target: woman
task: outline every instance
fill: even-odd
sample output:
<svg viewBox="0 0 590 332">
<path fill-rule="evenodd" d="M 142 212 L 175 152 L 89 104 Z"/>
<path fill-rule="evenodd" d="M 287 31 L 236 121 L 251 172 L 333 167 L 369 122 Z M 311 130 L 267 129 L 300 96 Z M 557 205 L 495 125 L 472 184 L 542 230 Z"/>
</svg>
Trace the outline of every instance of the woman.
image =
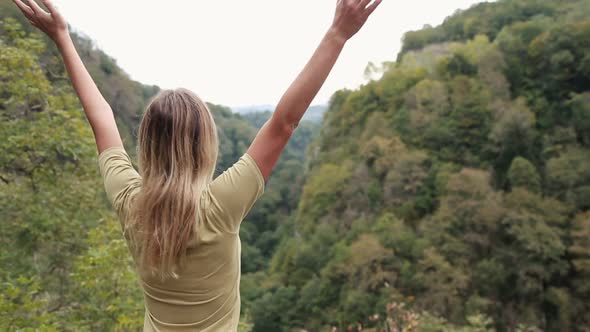
<svg viewBox="0 0 590 332">
<path fill-rule="evenodd" d="M 48 12 L 32 0 L 14 0 L 31 24 L 43 31 L 56 43 L 94 133 L 99 155 L 99 166 L 108 198 L 116 209 L 137 266 L 145 299 L 144 331 L 236 331 L 238 325 L 240 306 L 239 284 L 240 280 L 240 240 L 238 234 L 241 221 L 264 190 L 264 185 L 291 135 L 327 77 L 347 41 L 359 30 L 382 0 L 338 0 L 334 21 L 311 59 L 283 96 L 272 116 L 260 130 L 248 150 L 235 164 L 214 180 L 212 179 L 218 154 L 218 144 L 214 120 L 205 103 L 190 91 L 182 89 L 163 91 L 151 101 L 140 124 L 138 141 L 139 173 L 134 169 L 121 141 L 112 111 L 85 68 L 71 40 L 66 22 L 50 0 L 41 0 Z"/>
</svg>

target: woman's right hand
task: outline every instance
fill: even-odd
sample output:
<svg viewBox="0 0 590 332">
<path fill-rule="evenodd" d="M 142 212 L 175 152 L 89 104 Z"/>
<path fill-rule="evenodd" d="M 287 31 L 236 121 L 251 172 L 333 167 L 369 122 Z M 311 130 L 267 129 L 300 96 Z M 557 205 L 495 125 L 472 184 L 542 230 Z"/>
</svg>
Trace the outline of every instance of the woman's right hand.
<svg viewBox="0 0 590 332">
<path fill-rule="evenodd" d="M 331 28 L 336 34 L 340 38 L 346 41 L 355 35 L 362 27 L 366 22 L 368 18 L 380 4 L 383 0 L 338 0 L 335 17 Z"/>
<path fill-rule="evenodd" d="M 69 37 L 68 26 L 65 20 L 54 5 L 50 0 L 41 0 L 44 5 L 49 11 L 49 13 L 42 8 L 33 0 L 13 0 L 31 24 L 45 33 L 56 43 L 65 37 Z"/>
</svg>

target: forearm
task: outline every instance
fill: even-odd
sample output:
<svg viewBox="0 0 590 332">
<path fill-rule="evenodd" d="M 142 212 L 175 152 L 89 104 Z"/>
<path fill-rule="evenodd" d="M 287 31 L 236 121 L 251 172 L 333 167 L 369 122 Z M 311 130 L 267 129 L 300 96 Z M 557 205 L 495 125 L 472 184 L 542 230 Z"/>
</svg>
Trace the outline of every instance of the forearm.
<svg viewBox="0 0 590 332">
<path fill-rule="evenodd" d="M 72 83 L 90 123 L 93 127 L 101 122 L 100 119 L 108 115 L 112 116 L 112 111 L 109 105 L 102 95 L 83 63 L 77 51 L 69 34 L 68 34 L 56 40 L 56 44 L 61 54 L 67 71 Z"/>
<path fill-rule="evenodd" d="M 122 142 L 116 125 L 111 107 L 102 95 L 83 63 L 70 37 L 67 33 L 59 38 L 55 39 L 57 45 L 63 58 L 64 63 L 71 80 L 73 86 L 83 107 L 85 113 L 94 133 L 97 146 L 99 153 L 112 146 L 122 146 Z"/>
<path fill-rule="evenodd" d="M 278 122 L 282 126 L 286 128 L 295 128 L 299 122 L 324 83 L 336 62 L 347 40 L 341 37 L 331 28 L 324 37 L 312 57 L 301 72 L 282 97 L 273 115 L 273 120 Z"/>
<path fill-rule="evenodd" d="M 31 24 L 43 32 L 55 42 L 62 56 L 67 71 L 70 77 L 75 90 L 81 102 L 94 134 L 99 153 L 111 147 L 123 145 L 114 119 L 112 110 L 100 92 L 84 65 L 77 51 L 69 34 L 66 21 L 54 5 L 51 0 L 41 0 L 49 12 L 39 6 L 35 0 L 27 0 L 26 4 L 20 0 L 14 0 L 16 5 Z"/>
</svg>

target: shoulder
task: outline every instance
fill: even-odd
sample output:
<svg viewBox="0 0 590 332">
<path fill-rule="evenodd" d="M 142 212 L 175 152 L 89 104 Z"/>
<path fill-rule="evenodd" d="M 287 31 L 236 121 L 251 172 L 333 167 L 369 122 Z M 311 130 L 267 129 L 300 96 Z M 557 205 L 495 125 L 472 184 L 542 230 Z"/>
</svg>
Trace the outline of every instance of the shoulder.
<svg viewBox="0 0 590 332">
<path fill-rule="evenodd" d="M 98 160 L 100 170 L 103 177 L 107 175 L 114 170 L 125 171 L 131 171 L 132 175 L 138 175 L 132 163 L 131 159 L 125 149 L 121 146 L 115 146 L 104 150 L 99 153 Z"/>
<path fill-rule="evenodd" d="M 256 181 L 257 187 L 262 191 L 264 191 L 264 187 L 265 183 L 261 170 L 252 156 L 247 153 L 244 153 L 238 162 L 239 163 L 243 163 L 245 169 L 246 168 L 252 174 Z"/>
<path fill-rule="evenodd" d="M 235 231 L 240 223 L 257 200 L 264 193 L 264 180 L 262 174 L 255 161 L 249 154 L 245 153 L 230 167 L 211 182 L 204 193 L 208 216 L 227 229 L 231 231 Z"/>
<path fill-rule="evenodd" d="M 264 191 L 265 182 L 261 171 L 253 158 L 248 153 L 244 153 L 237 162 L 236 162 L 211 182 L 209 186 L 212 193 L 219 192 L 233 193 L 237 194 L 241 190 L 249 189 L 254 190 L 257 194 L 262 194 Z"/>
<path fill-rule="evenodd" d="M 107 149 L 101 152 L 98 157 L 100 173 L 103 179 L 107 196 L 115 208 L 120 212 L 129 200 L 137 191 L 141 186 L 141 177 L 135 169 L 128 154 L 122 146 L 116 146 Z"/>
</svg>

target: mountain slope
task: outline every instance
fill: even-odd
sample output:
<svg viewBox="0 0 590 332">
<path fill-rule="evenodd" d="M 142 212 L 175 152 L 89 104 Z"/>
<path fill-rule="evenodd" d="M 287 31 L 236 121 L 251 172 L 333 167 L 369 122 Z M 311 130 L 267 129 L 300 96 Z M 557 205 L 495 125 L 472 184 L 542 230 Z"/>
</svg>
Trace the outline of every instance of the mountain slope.
<svg viewBox="0 0 590 332">
<path fill-rule="evenodd" d="M 320 332 L 334 326 L 344 329 L 355 324 L 379 328 L 394 323 L 404 328 L 417 322 L 402 317 L 420 312 L 423 330 L 495 328 L 501 332 L 536 328 L 551 331 L 584 331 L 590 327 L 588 300 L 590 293 L 590 228 L 590 148 L 588 139 L 590 115 L 590 1 L 506 0 L 493 3 L 484 3 L 450 17 L 440 26 L 407 33 L 397 62 L 385 64 L 383 77 L 354 91 L 344 90 L 333 95 L 320 136 L 310 153 L 310 170 L 291 228 L 278 247 L 266 275 L 259 277 L 260 289 L 249 298 L 255 331 L 289 331 L 292 326 Z"/>
<path fill-rule="evenodd" d="M 128 151 L 133 155 L 135 154 L 135 135 L 134 130 L 138 124 L 147 101 L 159 91 L 159 87 L 146 85 L 134 81 L 121 69 L 117 65 L 115 60 L 100 50 L 96 48 L 92 40 L 73 33 L 72 37 L 78 51 L 88 70 L 95 80 L 100 90 L 112 107 Z M 45 36 L 39 35 L 45 47 L 43 53 L 39 55 L 40 60 L 46 70 L 48 80 L 53 84 L 58 84 L 73 93 L 71 88 L 57 49 L 53 43 Z M 2 18 L 11 18 L 20 23 L 20 30 L 26 33 L 35 31 L 11 0 L 0 0 L 0 11 Z M 2 29 L 0 33 L 5 35 L 6 31 Z"/>
</svg>

